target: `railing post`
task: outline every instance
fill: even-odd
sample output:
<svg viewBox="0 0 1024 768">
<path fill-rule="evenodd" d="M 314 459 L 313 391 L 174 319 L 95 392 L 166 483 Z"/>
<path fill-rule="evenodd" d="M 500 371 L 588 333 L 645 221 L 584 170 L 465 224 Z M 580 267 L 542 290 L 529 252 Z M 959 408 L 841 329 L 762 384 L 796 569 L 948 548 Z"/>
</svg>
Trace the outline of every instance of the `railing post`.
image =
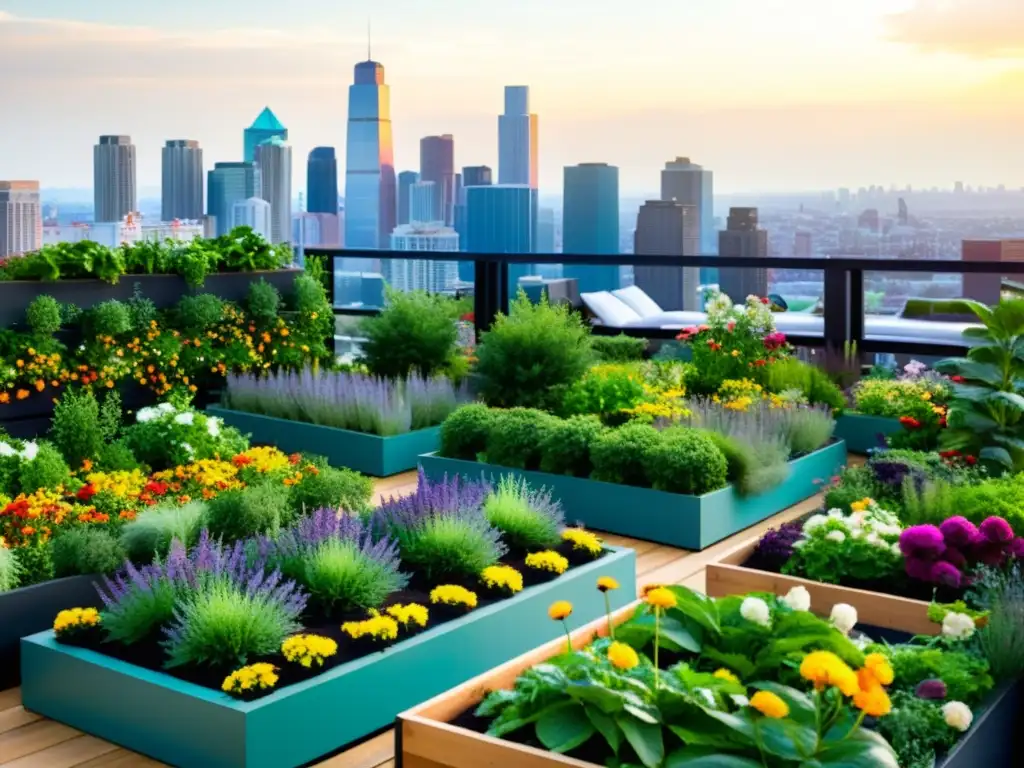
<svg viewBox="0 0 1024 768">
<path fill-rule="evenodd" d="M 474 277 L 474 323 L 478 341 L 481 334 L 490 328 L 499 312 L 505 314 L 509 312 L 508 264 L 504 261 L 479 261 L 475 262 Z"/>
<path fill-rule="evenodd" d="M 824 321 L 823 336 L 826 349 L 842 354 L 845 344 L 849 339 L 850 323 L 850 289 L 849 273 L 844 269 L 826 268 L 824 272 Z"/>
<path fill-rule="evenodd" d="M 859 350 L 864 339 L 865 327 L 865 316 L 866 310 L 864 292 L 864 273 L 862 269 L 852 269 L 849 271 L 848 300 L 849 323 L 848 328 L 848 340 Z"/>
</svg>

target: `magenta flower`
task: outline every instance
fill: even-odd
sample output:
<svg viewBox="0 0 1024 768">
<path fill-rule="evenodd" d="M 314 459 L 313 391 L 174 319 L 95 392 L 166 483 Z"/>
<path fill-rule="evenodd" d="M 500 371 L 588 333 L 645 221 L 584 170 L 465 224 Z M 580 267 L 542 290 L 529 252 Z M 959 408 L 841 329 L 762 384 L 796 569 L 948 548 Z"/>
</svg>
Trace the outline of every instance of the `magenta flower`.
<svg viewBox="0 0 1024 768">
<path fill-rule="evenodd" d="M 932 565 L 932 561 L 922 559 L 915 557 L 907 557 L 904 562 L 906 572 L 909 577 L 915 580 L 927 582 L 931 580 Z"/>
<path fill-rule="evenodd" d="M 967 558 L 959 548 L 952 546 L 947 546 L 942 558 L 959 569 L 964 569 L 967 565 Z"/>
<path fill-rule="evenodd" d="M 1024 537 L 1016 537 L 1011 544 L 1010 549 L 1010 556 L 1017 558 L 1024 558 Z"/>
<path fill-rule="evenodd" d="M 948 692 L 946 684 L 940 679 L 930 679 L 920 682 L 916 689 L 915 693 L 918 698 L 929 700 L 941 700 L 946 698 Z"/>
<path fill-rule="evenodd" d="M 980 546 L 975 547 L 972 553 L 975 559 L 981 563 L 988 566 L 995 567 L 1001 565 L 1005 561 L 1007 554 L 1007 548 L 1004 544 L 990 543 L 985 543 Z"/>
<path fill-rule="evenodd" d="M 950 563 L 945 561 L 939 561 L 932 565 L 929 580 L 934 583 L 946 586 L 955 589 L 961 587 L 963 576 L 960 570 Z"/>
<path fill-rule="evenodd" d="M 943 535 L 946 543 L 954 547 L 965 548 L 973 542 L 978 534 L 978 530 L 976 526 L 965 518 L 961 516 L 956 516 L 947 519 L 942 522 L 939 528 Z"/>
<path fill-rule="evenodd" d="M 934 560 L 941 556 L 946 548 L 945 540 L 941 531 L 933 525 L 918 525 L 906 529 L 900 534 L 899 545 L 902 553 L 908 558 L 915 557 L 928 560 Z"/>
<path fill-rule="evenodd" d="M 786 343 L 786 338 L 784 334 L 780 332 L 773 332 L 765 336 L 763 340 L 764 346 L 767 350 L 774 350 L 779 348 Z"/>
<path fill-rule="evenodd" d="M 1006 543 L 1012 541 L 1014 537 L 1014 533 L 1012 528 L 1006 520 L 1000 517 L 993 516 L 988 518 L 982 522 L 979 530 L 989 542 L 996 543 Z"/>
</svg>

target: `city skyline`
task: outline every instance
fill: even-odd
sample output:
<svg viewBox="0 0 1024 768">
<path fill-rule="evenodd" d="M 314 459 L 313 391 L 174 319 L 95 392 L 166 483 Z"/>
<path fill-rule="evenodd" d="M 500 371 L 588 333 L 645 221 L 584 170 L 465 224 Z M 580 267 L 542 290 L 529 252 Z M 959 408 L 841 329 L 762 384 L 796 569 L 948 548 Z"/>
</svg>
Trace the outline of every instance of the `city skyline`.
<svg viewBox="0 0 1024 768">
<path fill-rule="evenodd" d="M 622 196 L 651 192 L 665 158 L 688 154 L 716 172 L 716 192 L 806 190 L 888 183 L 949 186 L 954 179 L 1017 188 L 1024 182 L 1024 154 L 1017 152 L 1014 127 L 1024 114 L 1024 48 L 1012 32 L 1024 23 L 1024 5 L 1005 0 L 942 3 L 925 0 L 785 0 L 723 0 L 679 5 L 657 0 L 605 22 L 595 5 L 566 0 L 556 8 L 530 0 L 511 18 L 462 0 L 443 1 L 444 14 L 402 0 L 374 4 L 373 56 L 387 67 L 392 88 L 396 168 L 415 169 L 421 137 L 451 133 L 457 144 L 456 165 L 498 165 L 493 116 L 502 112 L 502 87 L 515 82 L 531 85 L 531 111 L 543 116 L 540 168 L 541 191 L 558 191 L 564 166 L 605 161 L 620 167 Z M 89 147 L 97 135 L 129 134 L 137 147 L 139 188 L 159 186 L 160 149 L 168 139 L 186 136 L 198 140 L 208 161 L 240 161 L 237 131 L 267 104 L 287 127 L 298 158 L 315 146 L 344 146 L 345 92 L 353 63 L 364 57 L 366 8 L 344 11 L 327 2 L 311 0 L 301 15 L 254 0 L 239 14 L 239 3 L 201 4 L 187 0 L 166 11 L 112 0 L 99 8 L 54 0 L 42 11 L 26 0 L 9 0 L 0 14 L 0 64 L 19 75 L 0 84 L 0 96 L 19 111 L 0 139 L 6 178 L 39 179 L 44 188 L 89 187 Z M 678 76 L 687 60 L 702 62 L 700 78 Z M 304 164 L 296 163 L 295 188 L 305 188 Z M 263 29 L 238 25 L 239 18 L 259 19 Z M 67 98 L 50 98 L 55 87 Z M 453 87 L 437 89 L 448 77 Z"/>
</svg>

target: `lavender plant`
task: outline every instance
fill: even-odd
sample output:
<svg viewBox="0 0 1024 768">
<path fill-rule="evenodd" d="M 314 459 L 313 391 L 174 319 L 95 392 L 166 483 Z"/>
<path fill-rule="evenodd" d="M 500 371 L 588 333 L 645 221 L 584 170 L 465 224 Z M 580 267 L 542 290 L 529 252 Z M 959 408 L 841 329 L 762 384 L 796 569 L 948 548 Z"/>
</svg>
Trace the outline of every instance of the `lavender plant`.
<svg viewBox="0 0 1024 768">
<path fill-rule="evenodd" d="M 484 514 L 489 523 L 501 532 L 503 541 L 514 551 L 525 553 L 541 551 L 557 547 L 560 541 L 564 520 L 560 504 L 552 499 L 551 493 L 545 489 L 533 490 L 526 482 L 510 475 L 502 477 L 493 493 L 489 495 L 484 503 Z"/>
<path fill-rule="evenodd" d="M 242 374 L 229 376 L 226 383 L 226 403 L 228 407 L 247 412 L 384 436 L 395 435 L 440 424 L 456 408 L 470 399 L 466 385 L 455 386 L 448 378 L 441 376 L 427 378 L 415 376 L 403 379 L 390 380 L 353 372 L 317 371 L 308 368 L 299 372 L 283 370 L 266 374 Z"/>
</svg>

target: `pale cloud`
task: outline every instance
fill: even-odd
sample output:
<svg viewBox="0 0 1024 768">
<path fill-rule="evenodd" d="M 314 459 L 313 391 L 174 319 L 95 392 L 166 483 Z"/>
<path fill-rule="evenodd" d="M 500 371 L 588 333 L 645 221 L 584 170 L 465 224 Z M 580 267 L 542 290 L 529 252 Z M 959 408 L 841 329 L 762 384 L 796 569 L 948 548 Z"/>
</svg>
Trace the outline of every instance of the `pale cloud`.
<svg viewBox="0 0 1024 768">
<path fill-rule="evenodd" d="M 1024 58 L 1024 0 L 916 0 L 914 6 L 907 11 L 890 15 L 887 20 L 892 39 L 917 46 L 928 51 L 956 53 L 978 58 Z"/>
</svg>

